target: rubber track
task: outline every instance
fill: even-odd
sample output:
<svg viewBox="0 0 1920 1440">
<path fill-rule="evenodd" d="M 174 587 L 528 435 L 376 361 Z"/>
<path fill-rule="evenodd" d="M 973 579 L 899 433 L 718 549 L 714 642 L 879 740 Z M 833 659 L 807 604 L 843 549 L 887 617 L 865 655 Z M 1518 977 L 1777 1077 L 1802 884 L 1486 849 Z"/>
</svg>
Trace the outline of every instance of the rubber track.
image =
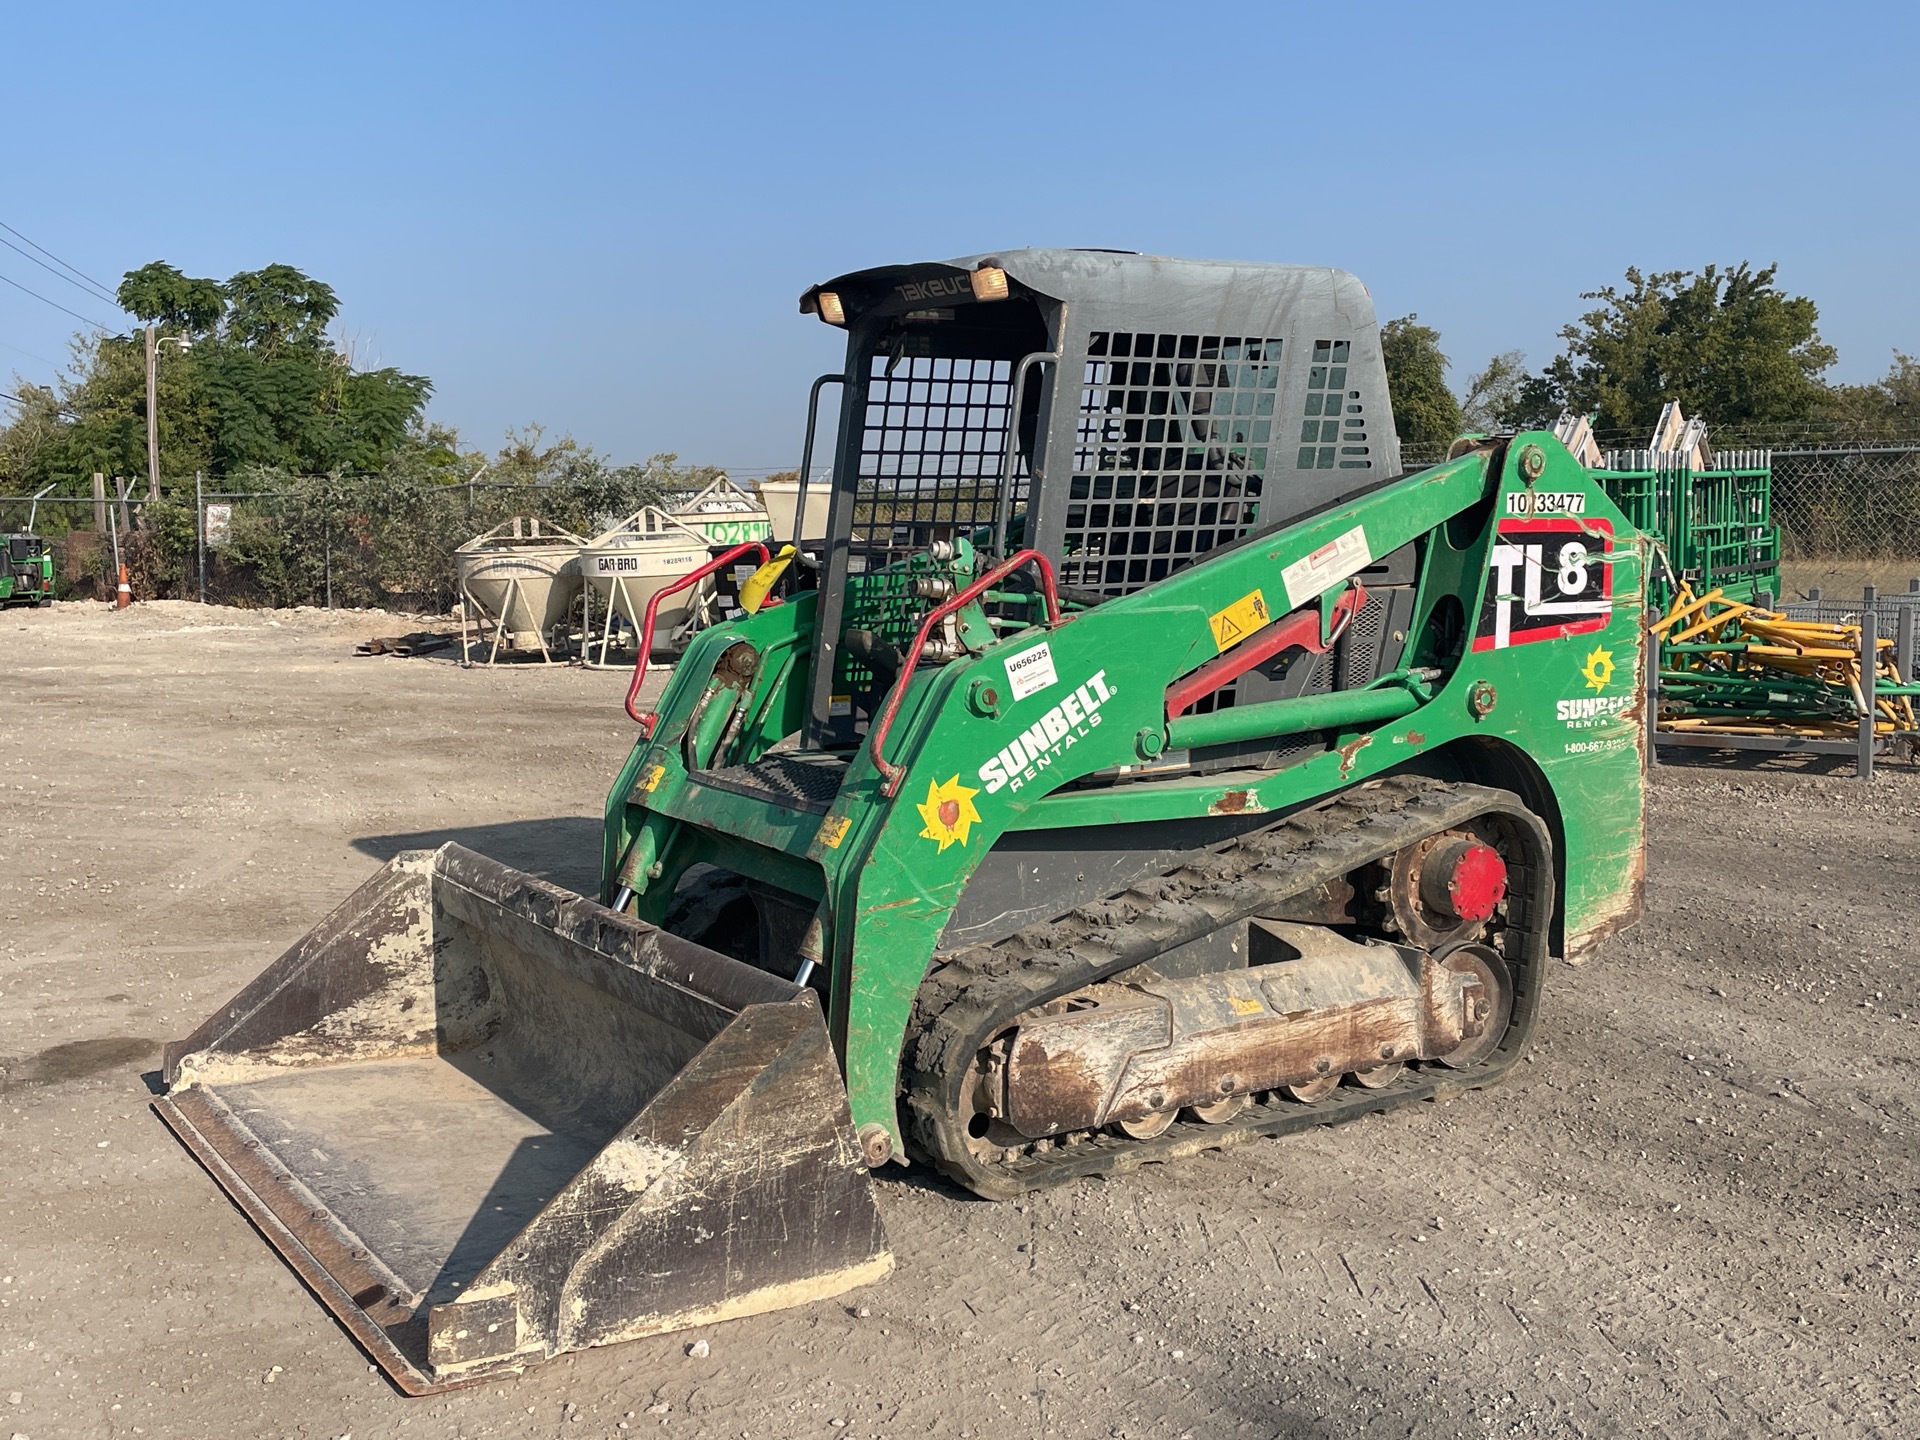
<svg viewBox="0 0 1920 1440">
<path fill-rule="evenodd" d="M 1544 827 L 1514 794 L 1501 790 L 1403 775 L 1366 783 L 1111 896 L 997 942 L 953 952 L 923 982 L 916 1003 L 903 1081 L 912 1148 L 950 1177 L 987 1198 L 1005 1198 L 1088 1174 L 1118 1172 L 1256 1138 L 1342 1122 L 1418 1100 L 1438 1099 L 1491 1083 L 1519 1058 L 1532 1032 L 1554 904 L 1550 842 Z M 1503 928 L 1485 938 L 1501 949 L 1514 983 L 1514 1008 L 1508 1034 L 1493 1055 L 1473 1069 L 1409 1068 L 1394 1085 L 1377 1091 L 1347 1086 L 1312 1106 L 1270 1095 L 1227 1122 L 1212 1125 L 1178 1118 L 1166 1133 L 1144 1142 L 1102 1131 L 1031 1143 L 1016 1159 L 982 1163 L 969 1151 L 960 1106 L 976 1054 L 1021 1014 L 1218 929 L 1272 909 L 1426 836 L 1480 818 L 1499 827 L 1511 878 Z"/>
</svg>

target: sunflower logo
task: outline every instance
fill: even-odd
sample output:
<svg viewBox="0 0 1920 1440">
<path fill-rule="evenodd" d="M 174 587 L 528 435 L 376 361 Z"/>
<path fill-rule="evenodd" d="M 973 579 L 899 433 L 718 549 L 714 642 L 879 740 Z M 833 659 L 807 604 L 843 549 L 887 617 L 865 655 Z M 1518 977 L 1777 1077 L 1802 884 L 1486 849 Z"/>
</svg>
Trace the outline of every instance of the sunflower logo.
<svg viewBox="0 0 1920 1440">
<path fill-rule="evenodd" d="M 957 773 L 943 784 L 930 781 L 926 801 L 916 806 L 927 824 L 920 833 L 921 837 L 938 841 L 941 853 L 955 842 L 965 847 L 971 825 L 982 820 L 972 801 L 979 789 L 961 786 Z"/>
<path fill-rule="evenodd" d="M 1591 690 L 1598 692 L 1603 691 L 1612 678 L 1615 663 L 1609 650 L 1596 648 L 1588 654 L 1581 672 Z"/>
</svg>

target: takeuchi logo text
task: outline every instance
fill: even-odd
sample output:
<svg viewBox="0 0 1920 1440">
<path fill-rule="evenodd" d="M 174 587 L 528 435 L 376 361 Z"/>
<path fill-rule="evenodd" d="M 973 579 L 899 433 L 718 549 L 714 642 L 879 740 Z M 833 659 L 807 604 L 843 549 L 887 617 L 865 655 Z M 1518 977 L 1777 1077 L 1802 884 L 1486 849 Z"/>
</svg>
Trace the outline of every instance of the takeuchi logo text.
<svg viewBox="0 0 1920 1440">
<path fill-rule="evenodd" d="M 978 777 L 987 793 L 994 794 L 1004 789 L 1013 794 L 1030 782 L 1101 722 L 1099 710 L 1116 692 L 1105 682 L 1105 673 L 1102 669 L 1053 706 L 978 769 Z"/>
</svg>

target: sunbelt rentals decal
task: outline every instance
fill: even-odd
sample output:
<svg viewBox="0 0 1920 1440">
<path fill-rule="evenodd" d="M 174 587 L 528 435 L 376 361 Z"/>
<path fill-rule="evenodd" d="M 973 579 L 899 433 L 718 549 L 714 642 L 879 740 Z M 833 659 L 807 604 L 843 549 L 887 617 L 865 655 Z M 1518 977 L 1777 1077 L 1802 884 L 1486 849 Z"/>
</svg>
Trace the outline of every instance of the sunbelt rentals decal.
<svg viewBox="0 0 1920 1440">
<path fill-rule="evenodd" d="M 1568 729 L 1587 729 L 1594 728 L 1625 713 L 1632 701 L 1633 696 L 1584 696 L 1556 701 L 1556 718 L 1564 722 Z"/>
<path fill-rule="evenodd" d="M 1593 728 L 1626 712 L 1633 699 L 1632 695 L 1601 695 L 1612 679 L 1615 669 L 1612 652 L 1604 647 L 1597 646 L 1587 652 L 1580 674 L 1585 683 L 1585 689 L 1597 693 L 1557 700 L 1555 717 L 1571 729 Z"/>
<path fill-rule="evenodd" d="M 986 793 L 1016 792 L 1035 779 L 1061 755 L 1101 723 L 1100 709 L 1116 693 L 1106 682 L 1102 669 L 1062 698 L 977 769 L 977 775 Z"/>
<path fill-rule="evenodd" d="M 1614 723 L 1627 714 L 1635 699 L 1633 694 L 1614 694 L 1590 693 L 1555 701 L 1555 717 L 1570 731 L 1602 731 L 1602 737 L 1590 740 L 1569 740 L 1566 745 L 1567 754 L 1583 754 L 1619 749 L 1630 743 L 1630 734 L 1622 736 Z M 1587 652 L 1579 673 L 1588 692 L 1603 692 L 1613 679 L 1615 668 L 1612 651 L 1596 645 Z"/>
</svg>

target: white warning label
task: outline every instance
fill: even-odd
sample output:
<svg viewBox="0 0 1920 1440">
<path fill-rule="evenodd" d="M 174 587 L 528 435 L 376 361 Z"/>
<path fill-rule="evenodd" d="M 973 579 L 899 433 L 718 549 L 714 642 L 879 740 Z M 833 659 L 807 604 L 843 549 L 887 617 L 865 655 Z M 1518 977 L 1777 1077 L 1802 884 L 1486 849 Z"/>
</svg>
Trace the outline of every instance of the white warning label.
<svg viewBox="0 0 1920 1440">
<path fill-rule="evenodd" d="M 1365 567 L 1373 559 L 1362 527 L 1356 526 L 1303 558 L 1285 567 L 1282 574 L 1290 608 L 1298 608 Z"/>
</svg>

